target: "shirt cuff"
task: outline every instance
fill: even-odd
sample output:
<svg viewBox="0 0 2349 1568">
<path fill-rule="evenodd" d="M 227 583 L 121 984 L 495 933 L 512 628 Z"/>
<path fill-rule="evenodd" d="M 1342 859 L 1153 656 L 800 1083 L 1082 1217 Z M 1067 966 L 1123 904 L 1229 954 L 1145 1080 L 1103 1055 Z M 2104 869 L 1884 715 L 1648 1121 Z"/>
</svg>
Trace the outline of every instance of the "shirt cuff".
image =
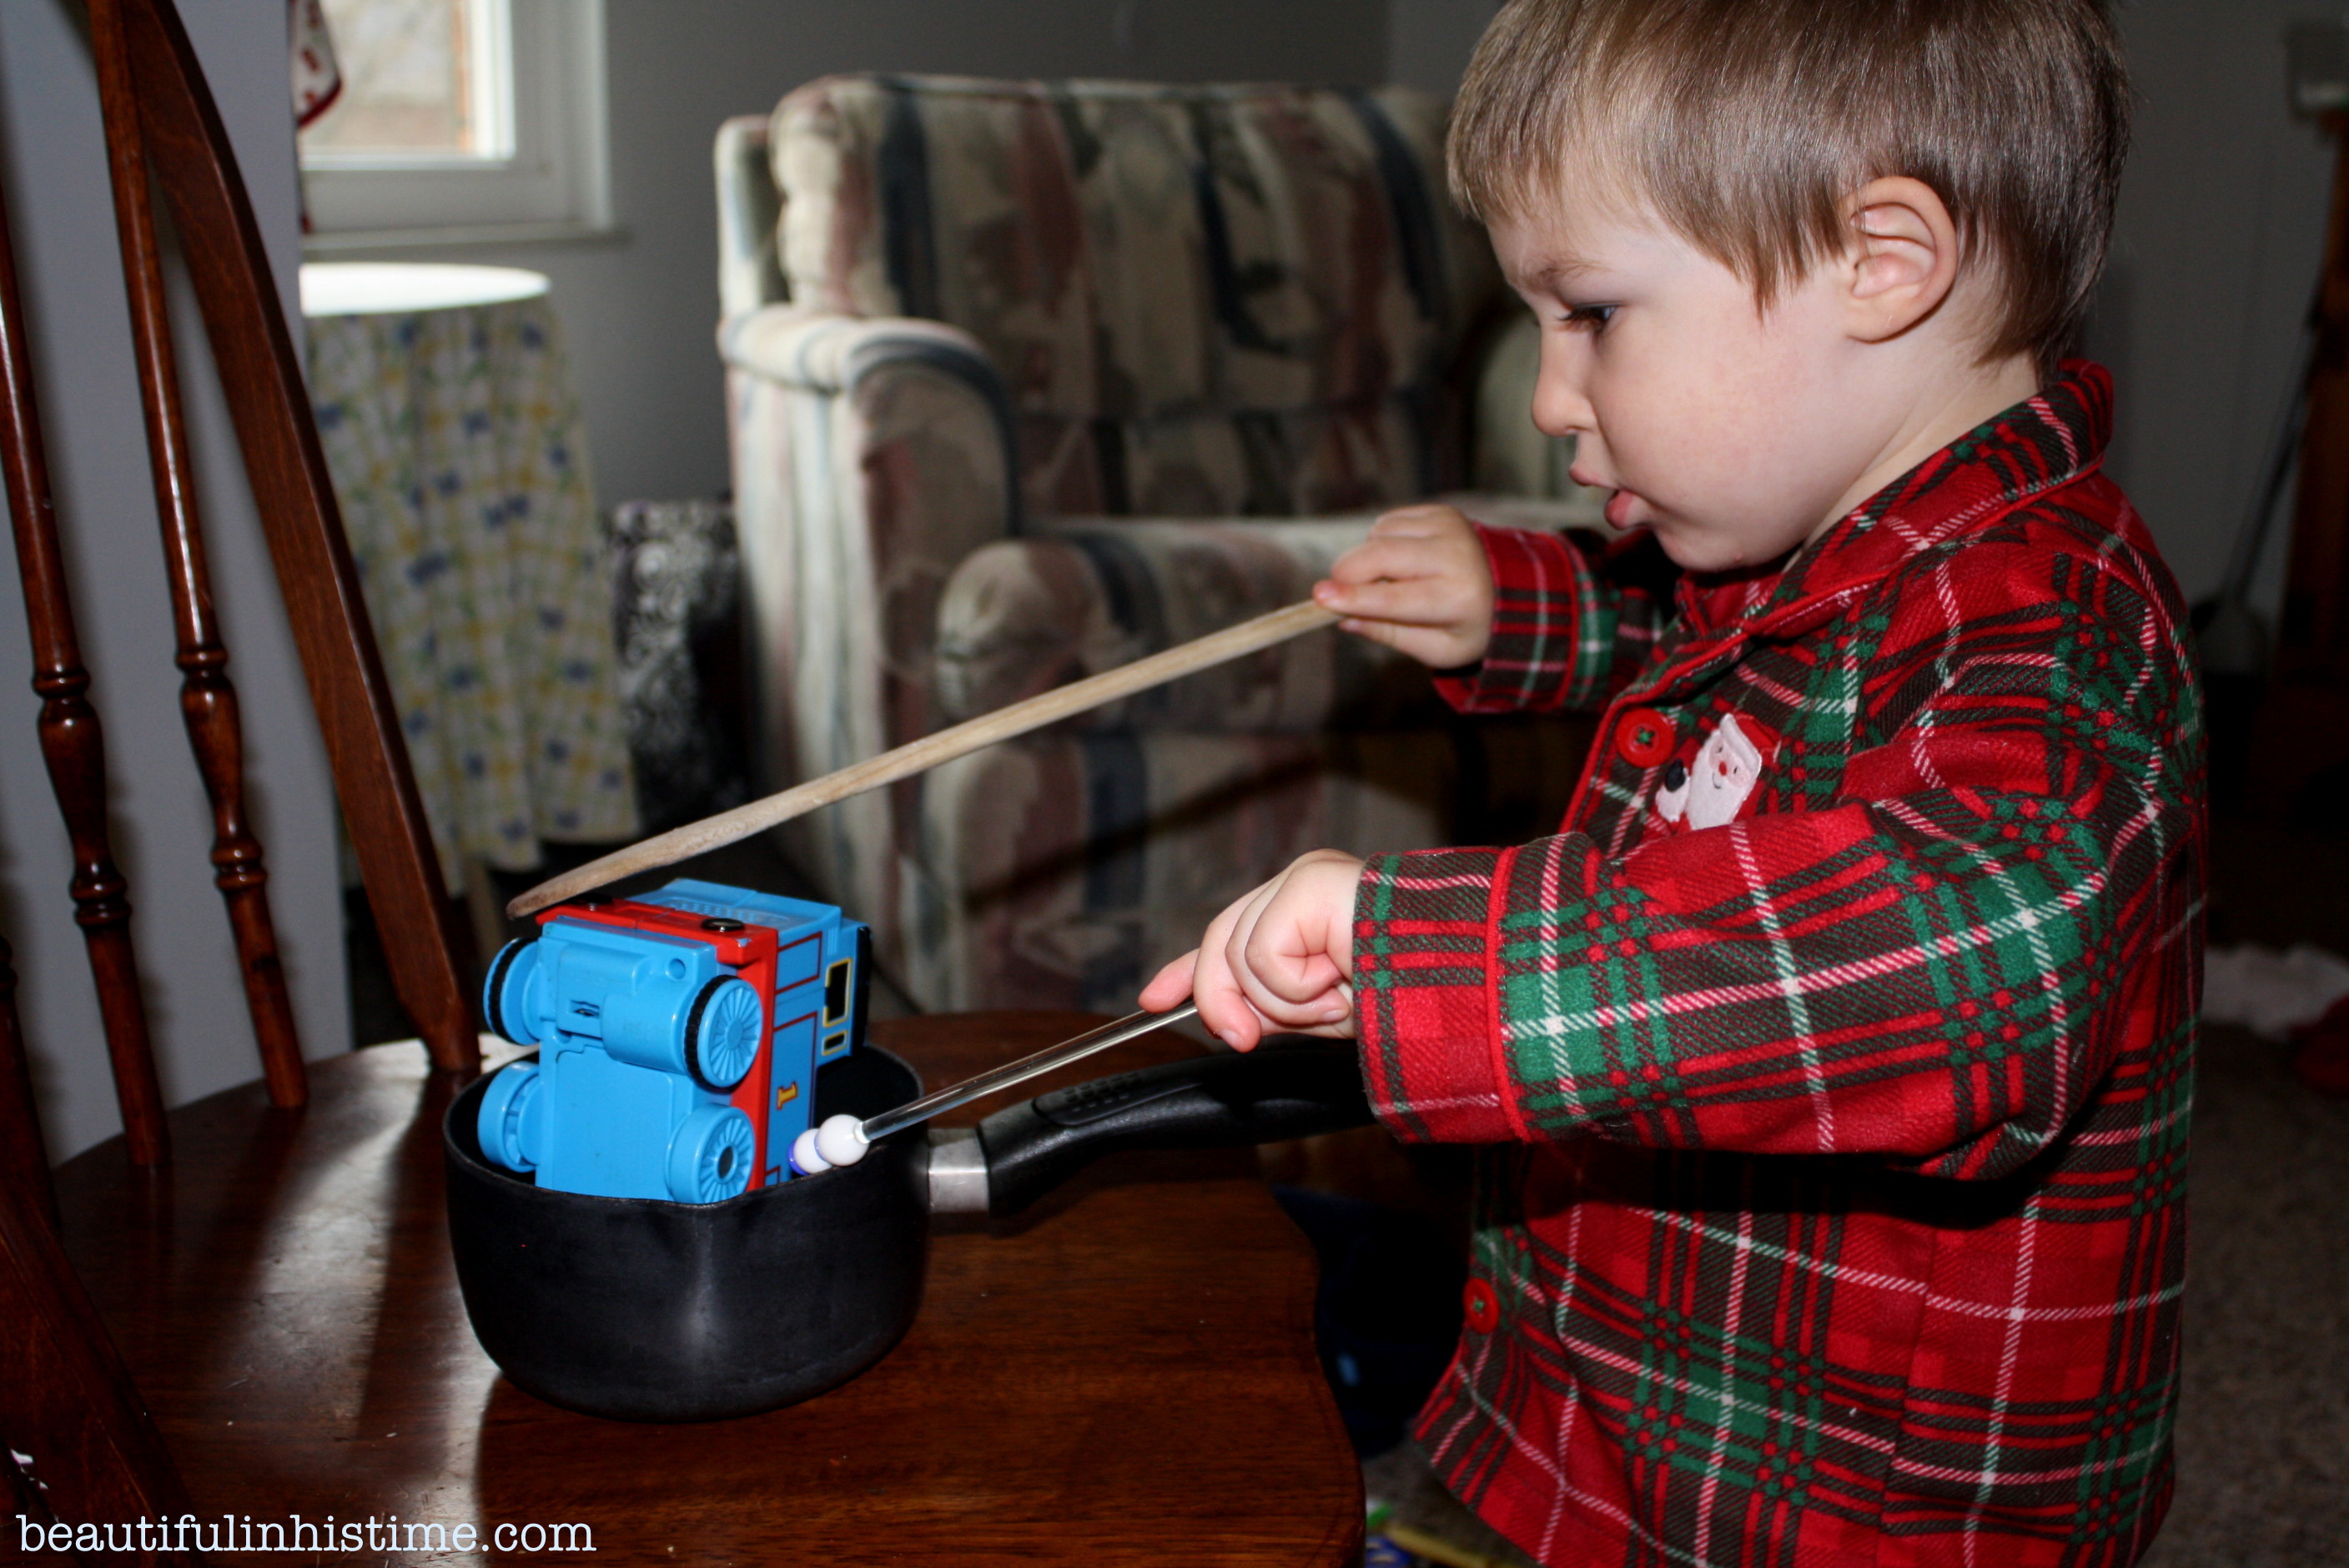
<svg viewBox="0 0 2349 1568">
<path fill-rule="evenodd" d="M 1495 888 L 1505 886 L 1514 850 L 1450 849 L 1381 855 L 1369 861 L 1357 888 L 1353 952 L 1357 1029 L 1366 1090 L 1376 1116 L 1404 1140 L 1491 1143 L 1524 1138 L 1508 1097 L 1494 987 L 1491 912 Z"/>
<path fill-rule="evenodd" d="M 1492 573 L 1495 591 L 1492 627 L 1485 656 L 1478 665 L 1436 676 L 1435 689 L 1456 711 L 1474 714 L 1552 708 L 1559 705 L 1574 670 L 1580 602 L 1588 571 L 1563 536 L 1537 531 L 1475 525 Z"/>
</svg>

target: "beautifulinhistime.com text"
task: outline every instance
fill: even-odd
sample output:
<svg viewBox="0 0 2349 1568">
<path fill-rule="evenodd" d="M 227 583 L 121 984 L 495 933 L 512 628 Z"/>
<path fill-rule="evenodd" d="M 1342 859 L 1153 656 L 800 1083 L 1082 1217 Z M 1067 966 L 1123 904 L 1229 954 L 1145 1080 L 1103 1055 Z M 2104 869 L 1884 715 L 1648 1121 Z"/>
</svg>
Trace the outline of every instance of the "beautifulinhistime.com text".
<svg viewBox="0 0 2349 1568">
<path fill-rule="evenodd" d="M 310 1520 L 295 1514 L 281 1521 L 229 1514 L 202 1520 L 193 1515 L 109 1522 L 44 1522 L 18 1513 L 16 1522 L 19 1547 L 25 1553 L 109 1552 L 287 1553 L 341 1554 L 365 1553 L 439 1553 L 488 1550 L 502 1553 L 595 1553 L 593 1531 L 586 1523 L 502 1522 L 493 1526 L 403 1522 L 398 1516 Z"/>
</svg>

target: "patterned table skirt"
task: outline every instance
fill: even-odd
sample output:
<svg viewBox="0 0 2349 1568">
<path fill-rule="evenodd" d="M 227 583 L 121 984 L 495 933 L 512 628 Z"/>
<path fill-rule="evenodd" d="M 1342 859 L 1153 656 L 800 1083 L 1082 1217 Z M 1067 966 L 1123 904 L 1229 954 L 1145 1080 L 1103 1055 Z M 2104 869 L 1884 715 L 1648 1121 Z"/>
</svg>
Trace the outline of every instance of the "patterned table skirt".
<svg viewBox="0 0 2349 1568">
<path fill-rule="evenodd" d="M 423 312 L 317 316 L 308 322 L 308 370 L 318 426 L 429 822 L 452 890 L 467 858 L 509 872 L 538 867 L 542 841 L 614 841 L 635 837 L 639 820 L 618 686 L 609 558 L 595 511 L 581 416 L 550 300 L 541 297 Z"/>
</svg>

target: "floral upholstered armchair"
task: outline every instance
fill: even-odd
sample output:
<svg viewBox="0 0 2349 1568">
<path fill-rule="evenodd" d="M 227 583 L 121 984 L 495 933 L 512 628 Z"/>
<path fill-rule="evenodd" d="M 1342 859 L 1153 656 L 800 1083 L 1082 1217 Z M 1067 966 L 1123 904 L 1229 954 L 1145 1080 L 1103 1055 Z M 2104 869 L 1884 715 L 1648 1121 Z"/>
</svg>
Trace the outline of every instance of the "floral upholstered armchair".
<svg viewBox="0 0 2349 1568">
<path fill-rule="evenodd" d="M 1411 92 L 854 76 L 821 79 L 720 131 L 721 284 L 737 513 L 757 681 L 759 760 L 770 789 L 819 775 L 957 720 L 1296 600 L 1386 507 L 1474 484 L 1473 515 L 1548 527 L 1596 519 L 1526 416 L 1536 345 L 1530 317 L 1505 308 L 1484 236 L 1454 217 L 1441 176 L 1442 103 Z M 1220 904 L 1310 847 L 1386 850 L 1537 831 L 1573 778 L 1573 734 L 1553 723 L 1457 726 L 1433 699 L 1424 672 L 1340 634 L 1316 634 L 953 764 L 785 828 L 795 860 L 874 930 L 882 965 L 924 1006 L 1083 1006 L 1123 1011 L 1152 966 L 1185 948 Z"/>
</svg>

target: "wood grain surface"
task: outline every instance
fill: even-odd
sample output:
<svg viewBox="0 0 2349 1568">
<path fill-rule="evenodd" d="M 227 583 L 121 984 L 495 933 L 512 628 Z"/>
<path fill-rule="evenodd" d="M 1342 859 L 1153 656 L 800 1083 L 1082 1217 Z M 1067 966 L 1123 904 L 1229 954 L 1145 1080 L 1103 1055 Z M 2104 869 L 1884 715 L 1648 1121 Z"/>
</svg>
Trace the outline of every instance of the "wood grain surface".
<svg viewBox="0 0 2349 1568">
<path fill-rule="evenodd" d="M 467 1329 L 445 1239 L 439 1121 L 462 1079 L 433 1071 L 412 1043 L 314 1062 L 310 1106 L 279 1110 L 252 1084 L 173 1112 L 176 1165 L 162 1172 L 132 1170 L 117 1142 L 85 1152 L 57 1172 L 68 1249 L 170 1442 L 201 1514 L 469 1523 L 586 1522 L 599 1563 L 1343 1563 L 1361 1552 L 1361 1479 L 1311 1344 L 1313 1255 L 1268 1196 L 1250 1151 L 1113 1156 L 1014 1221 L 937 1221 L 923 1311 L 904 1343 L 863 1377 L 804 1405 L 740 1420 L 674 1428 L 609 1423 L 549 1407 L 503 1382 Z M 1083 1014 L 1018 1012 L 876 1023 L 874 1035 L 938 1085 L 1035 1049 L 1100 1021 Z M 1029 1092 L 1197 1052 L 1190 1042 L 1162 1033 L 941 1119 L 968 1123 Z M 486 1562 L 454 1552 L 391 1555 L 398 1562 Z"/>
<path fill-rule="evenodd" d="M 0 1190 L 21 1194 L 28 1209 L 55 1225 L 57 1220 L 55 1194 L 16 996 L 17 984 L 9 944 L 0 936 Z"/>
</svg>

